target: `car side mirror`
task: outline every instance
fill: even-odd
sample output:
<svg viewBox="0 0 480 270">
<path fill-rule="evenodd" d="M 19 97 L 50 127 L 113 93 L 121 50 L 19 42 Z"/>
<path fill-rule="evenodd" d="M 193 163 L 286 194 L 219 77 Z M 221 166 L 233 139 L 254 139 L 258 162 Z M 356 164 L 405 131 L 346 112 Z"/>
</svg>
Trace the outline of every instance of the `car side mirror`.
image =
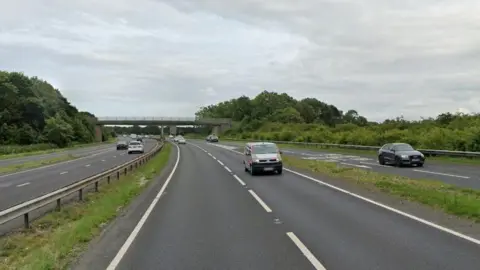
<svg viewBox="0 0 480 270">
<path fill-rule="evenodd" d="M 395 153 L 395 149 L 391 149 L 392 152 Z"/>
</svg>

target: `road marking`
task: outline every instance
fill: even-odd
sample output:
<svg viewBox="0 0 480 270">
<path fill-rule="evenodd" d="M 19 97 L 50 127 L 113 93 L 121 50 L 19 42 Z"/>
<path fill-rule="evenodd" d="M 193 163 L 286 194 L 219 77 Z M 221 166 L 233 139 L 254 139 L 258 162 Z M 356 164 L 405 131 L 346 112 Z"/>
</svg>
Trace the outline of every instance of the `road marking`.
<svg viewBox="0 0 480 270">
<path fill-rule="evenodd" d="M 346 190 L 325 182 L 319 180 L 309 176 L 295 171 L 290 169 L 284 168 L 284 170 L 297 175 L 318 183 L 325 186 L 343 193 L 372 204 L 384 209 L 395 213 L 423 224 L 455 236 L 473 243 L 479 245 L 480 245 L 480 240 L 461 233 L 448 228 L 418 217 L 399 210 L 389 206 L 367 198 Z M 226 149 L 240 155 L 243 155 L 243 153 L 234 150 Z"/>
<path fill-rule="evenodd" d="M 287 235 L 294 243 L 311 263 L 314 267 L 315 269 L 320 270 L 327 270 L 301 241 L 293 232 L 286 232 Z"/>
<path fill-rule="evenodd" d="M 210 153 L 207 154 L 212 157 L 212 154 Z"/>
<path fill-rule="evenodd" d="M 234 178 L 243 186 L 247 185 L 244 183 L 246 182 L 242 182 L 244 181 L 240 179 L 237 175 L 233 175 Z"/>
<path fill-rule="evenodd" d="M 360 162 L 361 164 L 374 165 L 372 166 L 387 167 L 392 168 L 391 166 L 378 164 L 377 163 L 365 162 Z"/>
<path fill-rule="evenodd" d="M 90 167 L 91 165 L 92 164 L 89 164 L 85 165 L 85 167 Z"/>
<path fill-rule="evenodd" d="M 272 211 L 260 197 L 252 190 L 248 190 L 249 192 L 257 201 L 265 210 L 267 212 L 272 212 Z"/>
<path fill-rule="evenodd" d="M 224 166 L 224 163 L 222 162 L 223 161 L 217 160 L 220 165 Z"/>
<path fill-rule="evenodd" d="M 116 156 L 113 156 L 113 158 L 116 158 Z"/>
<path fill-rule="evenodd" d="M 14 175 L 21 174 L 33 171 L 44 169 L 60 165 L 66 164 L 77 161 L 85 159 L 94 157 L 104 153 L 112 151 L 107 149 L 108 150 L 104 151 L 94 154 L 66 161 L 53 164 L 30 169 L 26 170 L 23 170 L 18 172 L 0 175 L 0 178 L 2 178 Z"/>
<path fill-rule="evenodd" d="M 218 159 L 214 156 L 211 157 L 215 160 L 216 160 Z"/>
<path fill-rule="evenodd" d="M 223 167 L 229 172 L 232 173 L 231 169 L 226 166 Z"/>
<path fill-rule="evenodd" d="M 357 167 L 360 168 L 366 168 L 371 169 L 371 167 L 363 165 L 354 164 L 341 162 L 340 164 L 344 165 Z"/>
<path fill-rule="evenodd" d="M 28 182 L 21 184 L 17 185 L 17 187 L 22 187 L 30 184 L 30 182 Z"/>
<path fill-rule="evenodd" d="M 180 159 L 180 148 L 174 144 L 177 149 L 177 158 L 174 166 L 172 171 L 163 185 L 161 189 L 156 196 L 146 211 L 129 236 L 116 255 L 112 261 L 111 261 L 106 270 L 113 270 L 117 267 L 124 256 L 135 239 L 140 231 L 164 192 L 167 186 L 171 180 L 178 166 Z"/>
<path fill-rule="evenodd" d="M 67 171 L 63 171 L 65 172 L 61 172 L 60 175 L 67 174 L 69 172 Z"/>
<path fill-rule="evenodd" d="M 325 186 L 341 192 L 348 195 L 372 204 L 395 213 L 411 219 L 419 222 L 442 231 L 453 235 L 476 244 L 480 246 L 480 240 L 474 238 L 453 230 L 434 223 L 418 217 L 407 213 L 386 205 L 354 193 L 335 186 L 325 182 L 319 180 L 304 174 L 294 171 L 290 169 L 284 168 L 284 170 L 313 181 Z"/>
<path fill-rule="evenodd" d="M 107 161 L 103 159 L 104 160 L 100 160 L 103 162 Z"/>
<path fill-rule="evenodd" d="M 443 173 L 429 171 L 416 169 L 413 169 L 413 171 L 424 173 L 426 173 L 440 175 L 452 177 L 465 179 L 469 179 L 471 177 L 465 176 L 456 175 Z"/>
</svg>

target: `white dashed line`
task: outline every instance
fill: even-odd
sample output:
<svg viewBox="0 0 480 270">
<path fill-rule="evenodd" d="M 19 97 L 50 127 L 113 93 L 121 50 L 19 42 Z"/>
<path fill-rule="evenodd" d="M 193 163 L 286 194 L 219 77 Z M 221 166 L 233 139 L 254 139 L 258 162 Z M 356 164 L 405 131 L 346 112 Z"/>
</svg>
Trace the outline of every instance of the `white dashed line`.
<svg viewBox="0 0 480 270">
<path fill-rule="evenodd" d="M 17 187 L 22 187 L 30 184 L 30 182 L 28 182 L 21 184 L 17 185 Z"/>
<path fill-rule="evenodd" d="M 67 171 L 63 171 L 65 172 L 61 172 L 60 175 L 67 174 L 69 172 Z"/>
<path fill-rule="evenodd" d="M 211 157 L 215 160 L 216 160 L 218 159 L 214 156 Z"/>
<path fill-rule="evenodd" d="M 452 177 L 465 179 L 469 179 L 471 177 L 465 176 L 463 176 L 450 174 L 435 172 L 423 170 L 413 169 L 413 171 L 424 173 L 440 175 Z"/>
<path fill-rule="evenodd" d="M 211 153 L 208 153 L 209 156 L 213 157 Z"/>
<path fill-rule="evenodd" d="M 224 166 L 224 163 L 222 162 L 223 161 L 217 160 L 220 165 Z"/>
<path fill-rule="evenodd" d="M 244 183 L 246 182 L 242 182 L 244 181 L 240 179 L 237 175 L 233 175 L 234 178 L 243 186 L 247 185 Z"/>
<path fill-rule="evenodd" d="M 232 173 L 231 169 L 226 166 L 223 167 L 229 172 Z"/>
<path fill-rule="evenodd" d="M 249 190 L 249 192 L 257 201 L 265 210 L 267 212 L 272 212 L 272 211 L 266 204 L 253 190 Z"/>
<path fill-rule="evenodd" d="M 103 159 L 104 160 L 100 160 L 103 162 L 107 161 Z"/>
<path fill-rule="evenodd" d="M 89 164 L 85 165 L 85 167 L 90 167 L 91 165 L 92 164 Z"/>
<path fill-rule="evenodd" d="M 444 232 L 455 236 L 473 243 L 479 245 L 480 245 L 480 240 L 448 228 L 429 221 L 405 212 L 399 210 L 389 206 L 362 196 L 344 189 L 338 187 L 334 185 L 321 181 L 315 178 L 309 176 L 290 169 L 284 168 L 284 170 L 297 175 L 315 182 L 322 185 L 338 191 L 350 196 L 354 197 L 358 199 L 384 209 L 395 213 L 402 216 L 439 230 Z M 243 155 L 243 153 L 230 149 L 225 149 L 240 155 Z"/>
<path fill-rule="evenodd" d="M 300 250 L 304 255 L 310 262 L 314 267 L 315 269 L 320 270 L 327 270 L 310 251 L 300 240 L 293 232 L 286 232 L 287 235 L 294 243 Z"/>
<path fill-rule="evenodd" d="M 116 158 L 116 156 L 113 156 L 113 158 Z"/>
</svg>

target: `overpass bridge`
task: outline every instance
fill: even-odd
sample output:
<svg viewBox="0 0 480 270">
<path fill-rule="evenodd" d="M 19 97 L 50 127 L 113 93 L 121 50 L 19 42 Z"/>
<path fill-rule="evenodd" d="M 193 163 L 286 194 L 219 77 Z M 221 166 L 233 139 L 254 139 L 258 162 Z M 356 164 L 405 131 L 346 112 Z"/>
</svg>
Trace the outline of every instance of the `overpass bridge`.
<svg viewBox="0 0 480 270">
<path fill-rule="evenodd" d="M 188 117 L 96 117 L 96 140 L 101 142 L 102 136 L 101 126 L 106 125 L 153 125 L 162 126 L 162 134 L 163 132 L 163 126 L 170 126 L 170 131 L 175 134 L 177 125 L 202 125 L 213 126 L 214 133 L 217 134 L 231 127 L 232 122 L 230 118 L 210 118 Z"/>
</svg>

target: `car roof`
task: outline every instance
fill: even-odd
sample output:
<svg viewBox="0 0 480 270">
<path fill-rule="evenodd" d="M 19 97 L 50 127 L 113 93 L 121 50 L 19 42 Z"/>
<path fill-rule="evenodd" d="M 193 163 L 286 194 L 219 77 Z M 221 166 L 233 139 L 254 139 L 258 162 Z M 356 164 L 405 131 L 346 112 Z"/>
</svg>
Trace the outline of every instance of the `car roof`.
<svg viewBox="0 0 480 270">
<path fill-rule="evenodd" d="M 261 145 L 276 145 L 275 143 L 267 142 L 249 142 L 246 144 L 250 146 Z"/>
</svg>

